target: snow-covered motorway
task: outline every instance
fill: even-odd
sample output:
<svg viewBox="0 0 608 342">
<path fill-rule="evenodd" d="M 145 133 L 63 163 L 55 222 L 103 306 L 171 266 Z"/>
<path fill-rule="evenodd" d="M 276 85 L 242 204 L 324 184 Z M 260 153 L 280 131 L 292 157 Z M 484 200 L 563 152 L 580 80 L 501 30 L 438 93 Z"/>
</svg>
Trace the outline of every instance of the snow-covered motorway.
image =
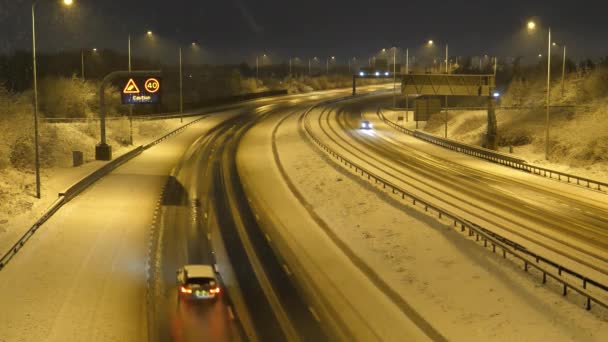
<svg viewBox="0 0 608 342">
<path fill-rule="evenodd" d="M 419 141 L 394 130 L 384 123 L 377 114 L 380 107 L 390 102 L 390 97 L 379 96 L 362 101 L 354 101 L 327 106 L 315 110 L 307 117 L 307 121 L 319 137 L 333 149 L 373 170 L 379 175 L 427 201 L 507 237 L 536 252 L 560 263 L 604 284 L 608 283 L 608 206 L 605 194 L 580 187 L 564 184 L 486 162 Z M 371 120 L 374 125 L 374 131 L 359 130 L 361 119 Z"/>
<path fill-rule="evenodd" d="M 151 227 L 157 202 L 169 176 L 193 178 L 184 180 L 185 186 L 197 187 L 198 178 L 192 166 L 207 162 L 199 156 L 205 154 L 203 140 L 210 139 L 209 132 L 240 113 L 256 113 L 260 115 L 268 111 L 258 109 L 269 104 L 280 104 L 286 108 L 303 101 L 310 103 L 329 97 L 345 96 L 349 92 L 341 90 L 248 102 L 241 108 L 210 116 L 178 135 L 146 151 L 99 181 L 66 205 L 49 220 L 0 273 L 0 341 L 143 341 L 152 336 L 169 332 L 178 340 L 214 335 L 229 339 L 241 337 L 242 331 L 231 319 L 233 312 L 219 304 L 211 309 L 212 313 L 198 312 L 179 307 L 172 316 L 168 311 L 159 313 L 157 309 L 172 310 L 174 306 L 147 302 L 147 268 Z M 161 223 L 172 227 L 179 226 L 179 231 L 171 231 L 167 236 L 168 248 L 176 254 L 161 259 L 159 268 L 163 274 L 155 281 L 169 285 L 175 274 L 173 267 L 187 260 L 208 260 L 210 252 L 205 242 L 190 244 L 189 238 L 197 239 L 201 237 L 195 225 L 182 226 L 193 213 L 187 208 L 193 198 L 187 197 L 183 208 L 170 203 L 164 207 Z M 158 314 L 167 314 L 166 328 L 148 326 L 148 313 L 153 309 Z M 174 299 L 174 290 L 165 285 L 163 297 Z M 211 324 L 200 326 L 201 318 L 215 318 Z M 228 268 L 222 277 L 231 278 Z M 232 298 L 238 310 L 239 298 Z M 240 321 L 246 323 L 243 315 Z"/>
<path fill-rule="evenodd" d="M 602 339 L 602 321 L 573 305 L 551 305 L 560 294 L 530 292 L 531 282 L 519 280 L 504 264 L 485 256 L 493 254 L 466 243 L 466 238 L 450 236 L 437 221 L 378 194 L 382 191 L 366 184 L 325 158 L 304 135 L 302 120 L 307 121 L 328 143 L 416 192 L 478 221 L 510 229 L 509 222 L 536 229 L 552 215 L 562 216 L 564 198 L 588 212 L 566 218 L 590 229 L 584 234 L 595 234 L 593 244 L 560 232 L 574 248 L 552 251 L 558 242 L 532 230 L 521 230 L 511 236 L 529 244 L 529 238 L 576 267 L 586 267 L 568 257 L 596 260 L 592 268 L 584 269 L 601 277 L 603 245 L 601 223 L 607 208 L 596 200 L 604 195 L 519 173 L 402 137 L 382 124 L 375 115 L 378 105 L 390 102 L 384 94 L 321 106 L 303 116 L 312 105 L 324 100 L 347 96 L 349 91 L 342 90 L 252 101 L 234 109 L 212 114 L 178 135 L 150 149 L 112 172 L 57 212 L 0 273 L 0 341 L 40 341 L 249 340 L 258 341 L 305 340 L 385 341 L 501 338 Z M 177 301 L 174 270 L 186 263 L 217 263 L 224 291 L 217 302 L 199 304 Z M 362 113 L 375 124 L 376 132 L 357 130 Z M 518 202 L 524 197 L 535 199 L 542 194 L 545 205 Z M 466 289 L 452 285 L 455 281 L 467 281 Z M 373 209 L 358 213 L 369 204 Z M 535 326 L 550 332 L 534 331 Z"/>
<path fill-rule="evenodd" d="M 604 194 L 519 172 L 426 144 L 392 130 L 375 115 L 380 105 L 388 103 L 389 98 L 380 96 L 363 102 L 359 101 L 327 107 L 308 119 L 317 121 L 315 126 L 334 146 L 358 159 L 382 169 L 379 173 L 399 182 L 424 198 L 485 227 L 499 229 L 498 233 L 507 235 L 525 246 L 540 250 L 569 266 L 582 270 L 583 274 L 608 284 L 608 203 Z M 358 129 L 362 115 L 374 123 L 376 129 L 372 131 L 362 131 Z"/>
</svg>

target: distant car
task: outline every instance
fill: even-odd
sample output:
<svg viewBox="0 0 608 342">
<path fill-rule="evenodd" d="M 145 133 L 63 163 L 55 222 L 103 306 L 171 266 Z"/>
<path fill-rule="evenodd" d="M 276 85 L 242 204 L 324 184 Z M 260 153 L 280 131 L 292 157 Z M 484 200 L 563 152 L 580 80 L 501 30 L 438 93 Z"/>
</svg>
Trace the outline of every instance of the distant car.
<svg viewBox="0 0 608 342">
<path fill-rule="evenodd" d="M 360 128 L 365 130 L 369 130 L 373 128 L 372 124 L 367 120 L 362 120 L 361 123 Z"/>
<path fill-rule="evenodd" d="M 195 300 L 206 299 L 214 299 L 220 294 L 220 287 L 214 269 L 211 265 L 185 265 L 177 271 L 178 294 L 179 298 Z"/>
</svg>

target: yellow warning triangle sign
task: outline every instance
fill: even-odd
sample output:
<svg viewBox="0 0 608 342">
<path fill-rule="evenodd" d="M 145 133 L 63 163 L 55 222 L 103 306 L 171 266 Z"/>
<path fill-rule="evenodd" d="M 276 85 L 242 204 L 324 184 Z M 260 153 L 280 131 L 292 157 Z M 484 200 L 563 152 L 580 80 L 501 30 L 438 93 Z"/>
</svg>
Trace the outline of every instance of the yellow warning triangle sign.
<svg viewBox="0 0 608 342">
<path fill-rule="evenodd" d="M 139 94 L 140 92 L 140 91 L 137 85 L 133 79 L 129 79 L 129 80 L 123 91 L 124 94 Z"/>
</svg>

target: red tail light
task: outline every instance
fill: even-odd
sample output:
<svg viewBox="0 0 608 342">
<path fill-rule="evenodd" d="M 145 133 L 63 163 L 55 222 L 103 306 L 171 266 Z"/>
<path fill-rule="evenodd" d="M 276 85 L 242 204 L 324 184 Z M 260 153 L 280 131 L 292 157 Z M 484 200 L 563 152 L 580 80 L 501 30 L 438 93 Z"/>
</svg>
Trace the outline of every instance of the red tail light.
<svg viewBox="0 0 608 342">
<path fill-rule="evenodd" d="M 190 294 L 192 293 L 192 289 L 184 287 L 185 286 L 181 286 L 180 289 L 181 292 L 184 293 Z"/>
</svg>

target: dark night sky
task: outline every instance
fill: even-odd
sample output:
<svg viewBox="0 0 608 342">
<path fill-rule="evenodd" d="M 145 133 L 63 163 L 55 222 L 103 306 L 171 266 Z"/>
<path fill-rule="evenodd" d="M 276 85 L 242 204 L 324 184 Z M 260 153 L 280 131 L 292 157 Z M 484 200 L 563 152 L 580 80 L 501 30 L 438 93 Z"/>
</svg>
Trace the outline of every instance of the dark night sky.
<svg viewBox="0 0 608 342">
<path fill-rule="evenodd" d="M 552 25 L 556 42 L 565 41 L 574 57 L 608 55 L 608 21 L 606 17 L 608 6 L 599 1 L 463 1 L 378 0 L 374 1 L 318 0 L 297 1 L 277 0 L 220 0 L 216 1 L 168 0 L 74 0 L 73 8 L 67 9 L 60 5 L 62 0 L 39 0 L 37 13 L 39 46 L 42 50 L 51 51 L 84 47 L 109 47 L 126 51 L 127 34 L 131 33 L 135 36 L 134 53 L 140 54 L 145 50 L 143 34 L 147 29 L 152 29 L 166 54 L 180 44 L 185 45 L 194 40 L 198 41 L 209 61 L 218 62 L 250 61 L 256 53 L 267 53 L 276 60 L 290 55 L 303 57 L 335 55 L 343 59 L 354 56 L 366 58 L 383 47 L 393 46 L 419 48 L 430 37 L 442 45 L 449 42 L 451 55 L 497 54 L 505 56 L 538 54 L 546 48 L 541 38 L 526 37 L 522 30 L 527 18 L 535 16 L 539 17 L 544 27 Z M 29 48 L 31 41 L 30 0 L 0 0 L 0 52 Z"/>
</svg>

